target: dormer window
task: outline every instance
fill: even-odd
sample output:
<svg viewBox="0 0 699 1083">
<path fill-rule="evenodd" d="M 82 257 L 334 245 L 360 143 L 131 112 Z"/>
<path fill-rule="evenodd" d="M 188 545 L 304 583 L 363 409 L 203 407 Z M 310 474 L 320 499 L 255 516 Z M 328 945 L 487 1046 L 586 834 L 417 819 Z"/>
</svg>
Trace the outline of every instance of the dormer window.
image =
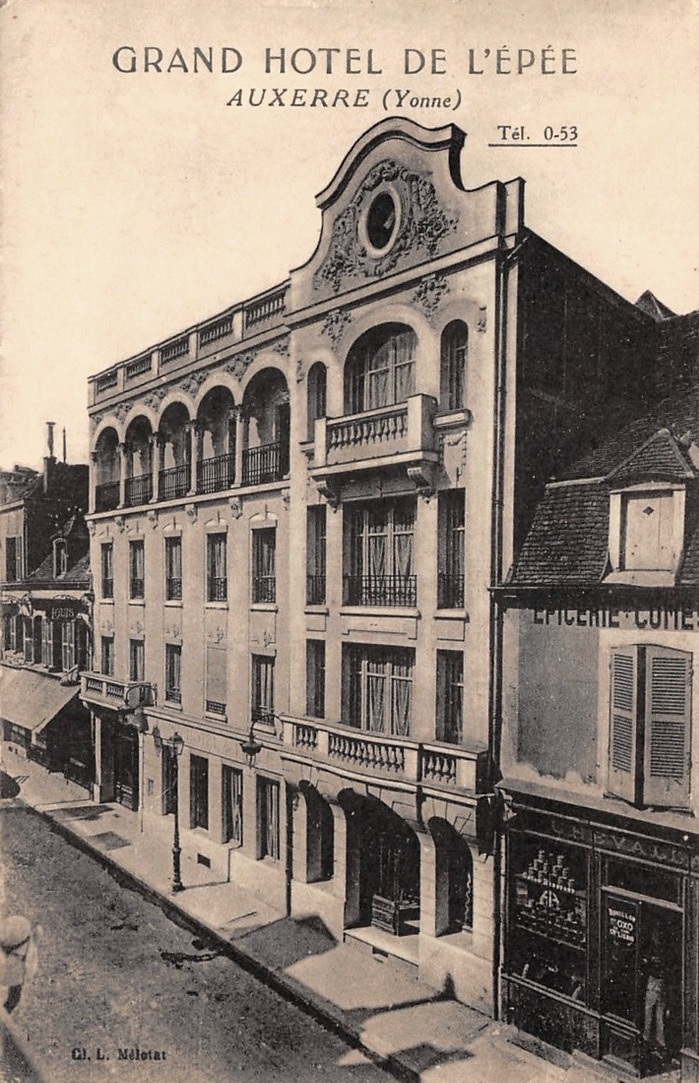
<svg viewBox="0 0 699 1083">
<path fill-rule="evenodd" d="M 675 581 L 683 550 L 685 507 L 685 487 L 660 482 L 636 486 L 610 494 L 610 523 L 609 552 L 611 571 L 607 581 L 633 583 L 644 585 L 672 585 Z"/>
<path fill-rule="evenodd" d="M 54 540 L 53 546 L 54 568 L 54 578 L 58 578 L 66 573 L 67 569 L 68 556 L 67 551 L 67 542 L 63 539 Z"/>
</svg>

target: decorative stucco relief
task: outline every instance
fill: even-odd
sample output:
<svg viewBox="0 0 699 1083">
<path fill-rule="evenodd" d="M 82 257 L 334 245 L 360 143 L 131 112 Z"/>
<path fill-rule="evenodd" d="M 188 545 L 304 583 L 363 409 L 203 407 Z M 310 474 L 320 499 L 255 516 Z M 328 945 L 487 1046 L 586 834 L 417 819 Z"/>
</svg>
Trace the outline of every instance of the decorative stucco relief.
<svg viewBox="0 0 699 1083">
<path fill-rule="evenodd" d="M 331 339 L 334 347 L 338 346 L 350 324 L 352 319 L 351 313 L 342 309 L 335 309 L 326 315 L 322 328 L 322 332 Z"/>
<path fill-rule="evenodd" d="M 433 257 L 437 254 L 444 238 L 456 229 L 457 219 L 447 216 L 441 208 L 434 186 L 425 176 L 411 171 L 393 160 L 385 160 L 371 170 L 346 209 L 334 222 L 329 250 L 321 266 L 314 276 L 314 285 L 318 288 L 329 286 L 337 294 L 346 279 L 380 276 L 390 272 L 400 263 L 415 262 L 426 254 Z M 360 239 L 358 227 L 361 217 L 372 201 L 373 192 L 380 186 L 389 182 L 400 198 L 402 217 L 401 227 L 394 242 L 385 255 L 371 256 Z"/>
<path fill-rule="evenodd" d="M 433 274 L 422 279 L 412 296 L 413 302 L 422 308 L 430 322 L 434 316 L 445 293 L 449 292 L 449 286 L 444 276 Z"/>
</svg>

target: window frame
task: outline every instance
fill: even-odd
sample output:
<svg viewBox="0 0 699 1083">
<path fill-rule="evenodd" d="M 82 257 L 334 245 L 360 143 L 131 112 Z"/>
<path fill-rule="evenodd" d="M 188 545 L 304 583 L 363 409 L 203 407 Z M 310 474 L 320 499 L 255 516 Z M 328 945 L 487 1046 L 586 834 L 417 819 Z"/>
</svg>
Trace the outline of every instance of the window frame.
<svg viewBox="0 0 699 1083">
<path fill-rule="evenodd" d="M 465 543 L 466 539 L 466 497 L 465 490 L 461 488 L 442 490 L 438 495 L 438 519 L 439 527 L 438 550 L 438 587 L 437 608 L 442 609 L 463 609 L 465 605 L 466 565 Z"/>
<path fill-rule="evenodd" d="M 100 552 L 100 568 L 101 598 L 109 600 L 114 600 L 114 543 L 110 541 L 101 543 Z"/>
<path fill-rule="evenodd" d="M 177 535 L 165 538 L 164 554 L 165 576 L 165 602 L 181 602 L 183 593 L 182 556 L 182 537 Z M 172 571 L 179 568 L 179 576 L 172 575 Z M 177 559 L 173 559 L 176 553 Z"/>
<path fill-rule="evenodd" d="M 270 655 L 251 654 L 250 718 L 252 722 L 258 722 L 264 725 L 273 726 L 274 722 L 275 668 L 275 657 Z"/>
<path fill-rule="evenodd" d="M 100 641 L 100 673 L 104 676 L 114 676 L 115 662 L 115 644 L 113 635 L 102 635 Z"/>
<path fill-rule="evenodd" d="M 468 325 L 462 320 L 453 320 L 443 328 L 440 340 L 440 410 L 447 412 L 453 412 L 465 409 L 466 397 L 466 386 L 468 359 L 468 346 L 469 332 Z"/>
<path fill-rule="evenodd" d="M 413 648 L 366 644 L 344 644 L 343 649 L 343 717 L 347 718 L 347 724 L 354 729 L 384 737 L 411 738 L 413 705 L 413 683 L 415 668 L 415 652 Z M 407 687 L 407 701 L 404 707 L 405 722 L 401 729 L 399 691 Z M 379 706 L 381 710 L 380 725 L 376 724 Z"/>
<path fill-rule="evenodd" d="M 182 705 L 182 644 L 170 643 L 165 643 L 165 670 L 164 695 L 166 703 Z"/>
<path fill-rule="evenodd" d="M 257 856 L 259 860 L 267 858 L 274 861 L 279 861 L 281 852 L 281 804 L 280 793 L 281 789 L 279 780 L 257 775 Z"/>
<path fill-rule="evenodd" d="M 358 502 L 348 506 L 345 522 L 344 556 L 345 570 L 343 600 L 345 605 L 384 606 L 395 608 L 414 608 L 417 604 L 417 583 L 415 540 L 417 521 L 417 499 L 408 495 L 391 501 Z M 385 571 L 379 575 L 370 570 L 378 563 L 383 564 Z M 400 572 L 400 566 L 407 558 L 408 572 Z"/>
<path fill-rule="evenodd" d="M 309 717 L 325 719 L 326 662 L 326 640 L 310 638 L 306 640 L 306 713 Z"/>
<path fill-rule="evenodd" d="M 129 599 L 133 601 L 143 601 L 145 597 L 145 541 L 141 538 L 129 540 Z"/>
<path fill-rule="evenodd" d="M 145 644 L 143 639 L 131 638 L 129 641 L 129 680 L 135 682 L 145 682 Z"/>
<path fill-rule="evenodd" d="M 227 560 L 228 554 L 227 533 L 219 531 L 206 534 L 206 596 L 207 604 L 218 603 L 228 603 L 228 589 Z M 224 571 L 222 576 L 212 576 L 212 568 Z"/>
<path fill-rule="evenodd" d="M 209 830 L 210 809 L 209 790 L 209 758 L 190 752 L 190 829 Z"/>
<path fill-rule="evenodd" d="M 307 543 L 306 558 L 307 573 L 306 588 L 306 605 L 325 605 L 327 596 L 327 509 L 325 504 L 307 506 L 306 539 Z"/>
<path fill-rule="evenodd" d="M 252 604 L 276 604 L 277 597 L 276 582 L 276 557 L 277 527 L 257 527 L 252 530 L 251 547 L 251 598 Z"/>
<path fill-rule="evenodd" d="M 464 736 L 464 656 L 463 651 L 446 650 L 438 649 L 436 653 L 437 672 L 436 693 L 436 740 L 453 745 L 462 745 Z"/>
</svg>

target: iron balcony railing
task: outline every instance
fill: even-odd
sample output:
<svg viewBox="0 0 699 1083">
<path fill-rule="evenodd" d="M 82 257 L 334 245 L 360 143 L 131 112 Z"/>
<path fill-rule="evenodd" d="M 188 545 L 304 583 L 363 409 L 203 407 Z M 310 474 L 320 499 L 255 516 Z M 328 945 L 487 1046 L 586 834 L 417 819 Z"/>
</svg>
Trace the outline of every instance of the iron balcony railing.
<svg viewBox="0 0 699 1083">
<path fill-rule="evenodd" d="M 228 453 L 202 460 L 197 465 L 197 491 L 202 494 L 222 491 L 231 487 L 235 478 L 235 453 Z"/>
<path fill-rule="evenodd" d="M 309 605 L 321 605 L 325 603 L 326 597 L 326 577 L 323 575 L 307 575 L 307 582 L 306 603 Z"/>
<path fill-rule="evenodd" d="M 125 488 L 125 502 L 128 507 L 137 506 L 147 503 L 151 500 L 153 493 L 153 481 L 152 474 L 149 473 L 126 479 Z"/>
<path fill-rule="evenodd" d="M 190 488 L 190 467 L 188 463 L 161 470 L 159 474 L 159 498 L 164 500 L 169 499 L 178 499 L 186 496 Z"/>
<path fill-rule="evenodd" d="M 253 579 L 252 590 L 252 599 L 253 603 L 276 603 L 276 575 L 255 575 Z"/>
<path fill-rule="evenodd" d="M 369 605 L 395 607 L 414 607 L 417 603 L 417 575 L 378 575 L 360 576 L 350 575 L 344 577 L 344 604 L 363 606 Z"/>
<path fill-rule="evenodd" d="M 143 577 L 132 577 L 130 580 L 130 599 L 144 599 L 144 592 L 145 582 Z"/>
<path fill-rule="evenodd" d="M 178 601 L 182 599 L 182 578 L 168 577 L 166 580 L 166 601 Z"/>
<path fill-rule="evenodd" d="M 165 700 L 170 702 L 181 703 L 182 697 L 181 690 L 178 688 L 171 688 L 165 687 Z"/>
<path fill-rule="evenodd" d="M 222 716 L 226 716 L 226 704 L 222 702 L 210 700 L 206 699 L 206 712 L 212 714 Z"/>
<path fill-rule="evenodd" d="M 243 452 L 243 485 L 254 485 L 281 480 L 289 472 L 289 450 L 287 442 L 277 442 L 248 449 Z"/>
<path fill-rule="evenodd" d="M 119 481 L 113 481 L 96 485 L 95 494 L 95 511 L 105 511 L 117 509 L 119 502 L 119 495 L 120 485 Z"/>
<path fill-rule="evenodd" d="M 438 604 L 439 608 L 463 608 L 465 603 L 464 600 L 464 576 L 459 574 L 440 573 L 438 577 Z"/>
<path fill-rule="evenodd" d="M 211 602 L 225 602 L 227 599 L 227 577 L 210 577 L 208 578 L 207 591 L 207 599 Z"/>
<path fill-rule="evenodd" d="M 275 714 L 273 708 L 267 705 L 253 704 L 251 708 L 251 718 L 253 722 L 258 722 L 264 725 L 273 726 L 274 724 Z"/>
</svg>

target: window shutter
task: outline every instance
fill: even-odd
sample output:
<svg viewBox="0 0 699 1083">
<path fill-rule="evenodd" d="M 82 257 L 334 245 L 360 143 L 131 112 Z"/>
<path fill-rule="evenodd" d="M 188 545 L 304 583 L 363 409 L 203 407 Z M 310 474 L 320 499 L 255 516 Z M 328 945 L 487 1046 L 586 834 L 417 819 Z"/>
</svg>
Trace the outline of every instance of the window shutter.
<svg viewBox="0 0 699 1083">
<path fill-rule="evenodd" d="M 646 717 L 646 731 L 644 765 L 644 804 L 660 806 L 687 807 L 689 800 L 689 786 L 691 683 L 692 669 L 691 654 L 673 649 L 653 646 L 647 648 Z"/>
<path fill-rule="evenodd" d="M 225 707 L 227 703 L 226 670 L 227 651 L 222 648 L 207 647 L 206 658 L 206 697 L 207 703 L 214 703 Z"/>
<path fill-rule="evenodd" d="M 53 664 L 53 622 L 47 618 L 42 621 L 42 663 L 50 669 Z"/>
<path fill-rule="evenodd" d="M 610 672 L 610 724 L 608 788 L 610 793 L 634 802 L 636 795 L 638 734 L 637 729 L 637 690 L 638 656 L 636 647 L 613 651 L 611 655 Z"/>
</svg>

